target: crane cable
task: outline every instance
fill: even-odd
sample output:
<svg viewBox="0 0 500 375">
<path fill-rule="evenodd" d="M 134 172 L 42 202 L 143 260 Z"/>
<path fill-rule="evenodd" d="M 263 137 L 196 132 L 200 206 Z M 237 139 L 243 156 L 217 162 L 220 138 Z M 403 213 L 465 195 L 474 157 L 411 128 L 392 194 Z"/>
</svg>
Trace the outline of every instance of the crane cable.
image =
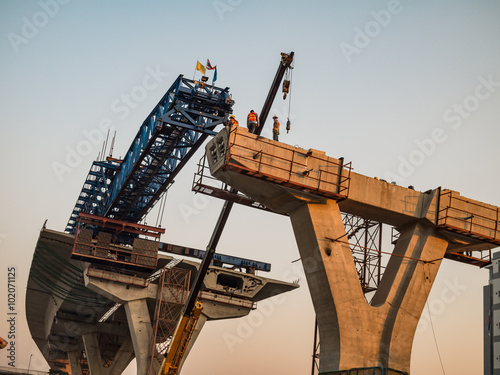
<svg viewBox="0 0 500 375">
<path fill-rule="evenodd" d="M 428 292 L 424 281 L 423 285 L 425 294 L 426 294 L 426 304 L 429 316 L 429 320 L 434 340 L 439 360 L 440 364 L 443 374 L 444 375 L 446 374 L 440 352 L 433 324 L 432 319 L 432 317 L 430 307 L 428 302 L 428 298 L 430 294 L 430 291 Z"/>
<path fill-rule="evenodd" d="M 286 128 L 288 134 L 289 132 L 291 127 L 290 116 L 291 105 L 292 85 L 292 78 L 293 68 L 291 65 L 287 72 L 287 76 L 288 74 L 290 75 L 289 94 L 288 114 L 286 125 Z"/>
<path fill-rule="evenodd" d="M 163 194 L 160 200 L 160 206 L 158 211 L 158 215 L 156 221 L 156 226 L 161 227 L 162 222 L 164 214 L 166 203 L 166 196 L 167 198 L 168 188 Z"/>
</svg>

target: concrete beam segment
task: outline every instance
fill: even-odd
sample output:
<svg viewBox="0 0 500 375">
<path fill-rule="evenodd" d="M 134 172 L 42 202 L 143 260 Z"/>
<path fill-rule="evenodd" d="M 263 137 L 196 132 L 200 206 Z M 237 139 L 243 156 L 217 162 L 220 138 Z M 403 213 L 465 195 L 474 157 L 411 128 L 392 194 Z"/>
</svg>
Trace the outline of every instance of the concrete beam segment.
<svg viewBox="0 0 500 375">
<path fill-rule="evenodd" d="M 152 338 L 152 327 L 149 312 L 145 298 L 126 302 L 124 306 L 130 331 L 137 364 L 137 375 L 146 375 L 148 371 L 149 361 L 149 349 Z M 156 368 L 155 374 L 158 370 Z"/>
<path fill-rule="evenodd" d="M 235 297 L 253 301 L 258 301 L 289 291 L 294 289 L 299 286 L 289 283 L 263 277 L 252 274 L 248 274 L 219 267 L 211 267 L 207 272 L 203 282 L 204 288 L 214 292 L 224 294 L 233 298 Z"/>
<path fill-rule="evenodd" d="M 211 174 L 271 209 L 280 213 L 292 212 L 298 200 L 320 202 L 329 199 L 339 200 L 341 211 L 385 223 L 399 228 L 409 224 L 416 219 L 425 219 L 447 231 L 456 252 L 458 248 L 479 250 L 492 248 L 491 244 L 500 245 L 500 208 L 460 196 L 457 192 L 439 189 L 440 194 L 434 196 L 430 207 L 423 217 L 418 205 L 424 193 L 352 172 L 349 163 L 345 163 L 342 158 L 337 159 L 326 156 L 323 152 L 311 149 L 307 150 L 270 140 L 250 133 L 245 128 L 232 126 L 224 129 L 206 145 L 206 152 Z M 288 195 L 293 195 L 298 199 L 292 200 L 288 199 Z"/>
<path fill-rule="evenodd" d="M 88 272 L 83 272 L 85 286 L 89 289 L 101 295 L 114 302 L 123 304 L 128 301 L 130 301 L 147 298 L 156 299 L 157 289 L 157 284 L 150 284 L 146 287 L 121 283 L 96 277 L 89 276 Z"/>
</svg>

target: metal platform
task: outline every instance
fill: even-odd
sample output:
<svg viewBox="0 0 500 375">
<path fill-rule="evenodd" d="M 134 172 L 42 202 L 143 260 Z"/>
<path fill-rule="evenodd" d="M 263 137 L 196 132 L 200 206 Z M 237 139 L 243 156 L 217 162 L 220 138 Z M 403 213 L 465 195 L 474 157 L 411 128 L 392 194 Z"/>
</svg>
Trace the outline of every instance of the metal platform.
<svg viewBox="0 0 500 375">
<path fill-rule="evenodd" d="M 197 170 L 194 175 L 192 187 L 192 191 L 203 194 L 219 198 L 224 200 L 267 211 L 272 212 L 269 208 L 240 192 L 235 192 L 226 184 L 211 176 L 210 174 L 208 165 L 206 159 L 206 154 L 199 160 Z"/>
<path fill-rule="evenodd" d="M 140 271 L 149 272 L 156 267 L 158 258 L 159 236 L 166 231 L 164 229 L 86 214 L 80 213 L 76 220 L 77 224 L 72 254 L 72 258 L 96 264 L 107 265 Z M 127 242 L 130 245 L 122 245 Z"/>
</svg>

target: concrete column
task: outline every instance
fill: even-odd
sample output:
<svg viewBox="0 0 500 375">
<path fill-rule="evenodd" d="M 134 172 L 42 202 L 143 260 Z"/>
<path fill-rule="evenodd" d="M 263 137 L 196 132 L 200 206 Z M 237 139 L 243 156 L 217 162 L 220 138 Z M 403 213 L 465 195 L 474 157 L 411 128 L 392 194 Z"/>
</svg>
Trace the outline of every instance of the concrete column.
<svg viewBox="0 0 500 375">
<path fill-rule="evenodd" d="M 76 351 L 67 352 L 68 358 L 70 364 L 71 374 L 74 375 L 82 375 L 82 371 L 80 361 L 81 356 L 82 352 L 81 350 L 74 350 Z"/>
<path fill-rule="evenodd" d="M 112 375 L 117 374 L 121 374 L 135 357 L 132 340 L 129 336 L 122 344 L 119 350 L 116 354 L 109 369 L 109 373 Z"/>
<path fill-rule="evenodd" d="M 292 224 L 317 316 L 321 343 L 320 372 L 346 370 L 353 368 L 381 366 L 409 372 L 411 348 L 416 327 L 448 243 L 437 236 L 434 229 L 417 221 L 401 229 L 401 235 L 371 305 L 366 302 L 358 277 L 338 205 L 335 201 L 329 200 L 325 204 L 305 203 L 290 213 Z"/>
<path fill-rule="evenodd" d="M 149 362 L 149 348 L 152 338 L 152 326 L 148 309 L 146 299 L 135 300 L 126 302 L 124 306 L 125 308 L 127 319 L 137 363 L 137 375 L 146 375 L 148 370 Z"/>
<path fill-rule="evenodd" d="M 97 333 L 89 333 L 82 335 L 84 345 L 90 372 L 93 375 L 107 375 L 107 370 L 103 366 L 103 362 L 99 348 L 98 337 Z"/>
</svg>

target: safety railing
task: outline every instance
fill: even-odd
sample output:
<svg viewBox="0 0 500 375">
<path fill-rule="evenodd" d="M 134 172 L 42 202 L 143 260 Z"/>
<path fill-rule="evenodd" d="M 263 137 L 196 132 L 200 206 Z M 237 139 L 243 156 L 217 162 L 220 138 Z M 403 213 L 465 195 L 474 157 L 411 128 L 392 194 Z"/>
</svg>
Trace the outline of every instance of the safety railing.
<svg viewBox="0 0 500 375">
<path fill-rule="evenodd" d="M 462 197 L 455 191 L 445 190 L 440 193 L 439 202 L 439 207 L 436 225 L 440 228 L 445 229 L 500 246 L 499 217 L 499 208 Z"/>
<path fill-rule="evenodd" d="M 130 268 L 147 271 L 155 268 L 158 260 L 159 238 L 161 233 L 164 233 L 164 229 L 133 223 L 86 214 L 81 213 L 77 218 L 77 225 L 72 254 L 72 258 L 100 264 L 119 265 L 123 268 Z M 128 241 L 131 244 L 123 244 Z M 149 237 L 153 238 L 154 240 L 147 239 Z"/>
<path fill-rule="evenodd" d="M 264 205 L 254 200 L 240 192 L 234 193 L 230 187 L 225 183 L 210 175 L 209 168 L 206 162 L 206 153 L 198 163 L 198 168 L 194 175 L 192 187 L 192 191 L 203 194 L 212 196 L 232 202 L 267 211 L 272 211 Z"/>
<path fill-rule="evenodd" d="M 255 141 L 255 135 L 240 130 L 235 126 L 230 132 L 225 161 L 225 168 L 233 169 L 287 186 L 335 199 L 342 199 L 347 198 L 350 185 L 351 162 L 344 163 L 343 158 L 337 159 L 326 157 L 320 158 L 312 151 L 292 147 L 276 142 L 272 143 L 273 153 L 265 151 L 261 148 L 249 147 L 256 142 L 238 142 L 238 137 L 244 137 Z M 279 156 L 282 154 L 291 155 L 291 157 Z"/>
</svg>

